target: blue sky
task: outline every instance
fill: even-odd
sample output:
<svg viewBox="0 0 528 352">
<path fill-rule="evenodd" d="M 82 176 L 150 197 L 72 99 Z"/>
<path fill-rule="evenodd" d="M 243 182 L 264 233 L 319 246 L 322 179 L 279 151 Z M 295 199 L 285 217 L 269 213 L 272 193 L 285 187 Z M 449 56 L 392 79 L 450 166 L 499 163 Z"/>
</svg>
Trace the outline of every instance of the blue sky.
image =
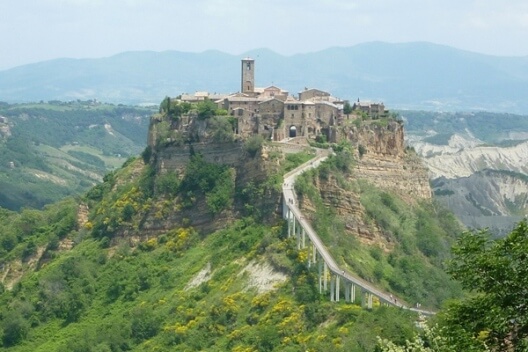
<svg viewBox="0 0 528 352">
<path fill-rule="evenodd" d="M 399 42 L 426 41 L 481 53 L 504 56 L 528 56 L 528 0 L 474 0 L 257 0 L 0 0 L 0 70 L 24 64 L 56 58 L 89 58 L 110 56 L 123 51 L 148 50 L 158 51 L 173 50 L 196 52 L 214 49 L 237 55 L 252 49 L 265 47 L 286 55 L 316 51 L 335 46 L 348 46 L 371 41 Z"/>
</svg>

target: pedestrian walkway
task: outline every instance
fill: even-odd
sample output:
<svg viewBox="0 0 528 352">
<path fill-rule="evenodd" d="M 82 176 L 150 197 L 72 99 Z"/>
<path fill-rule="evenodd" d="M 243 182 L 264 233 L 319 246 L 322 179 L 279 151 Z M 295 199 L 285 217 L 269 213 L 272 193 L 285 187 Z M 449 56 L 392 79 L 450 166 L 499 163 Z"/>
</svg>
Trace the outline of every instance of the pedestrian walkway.
<svg viewBox="0 0 528 352">
<path fill-rule="evenodd" d="M 317 149 L 316 156 L 312 159 L 286 174 L 282 188 L 283 194 L 283 217 L 288 223 L 288 237 L 296 236 L 298 249 L 309 249 L 308 266 L 317 266 L 319 279 L 319 289 L 320 293 L 329 291 L 330 301 L 340 301 L 342 292 L 346 301 L 353 302 L 359 300 L 364 307 L 372 309 L 375 299 L 381 305 L 395 306 L 414 311 L 424 315 L 431 315 L 436 313 L 434 312 L 406 306 L 403 302 L 394 296 L 377 289 L 346 269 L 340 268 L 298 207 L 294 186 L 296 177 L 311 168 L 316 168 L 331 155 L 331 150 Z"/>
</svg>

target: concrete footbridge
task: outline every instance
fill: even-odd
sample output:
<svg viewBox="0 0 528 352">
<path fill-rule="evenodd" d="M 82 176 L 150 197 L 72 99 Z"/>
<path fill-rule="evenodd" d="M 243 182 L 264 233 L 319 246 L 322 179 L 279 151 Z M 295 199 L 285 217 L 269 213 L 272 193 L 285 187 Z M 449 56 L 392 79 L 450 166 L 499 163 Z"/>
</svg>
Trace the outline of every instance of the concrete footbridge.
<svg viewBox="0 0 528 352">
<path fill-rule="evenodd" d="M 284 175 L 284 182 L 282 186 L 283 198 L 282 216 L 288 223 L 288 237 L 296 237 L 298 250 L 308 249 L 308 266 L 317 266 L 319 281 L 319 293 L 328 292 L 331 301 L 340 301 L 343 292 L 345 301 L 350 302 L 360 301 L 363 307 L 371 309 L 376 301 L 381 305 L 395 306 L 411 310 L 424 315 L 436 314 L 431 311 L 408 307 L 400 300 L 391 294 L 388 294 L 377 289 L 346 269 L 340 268 L 310 224 L 303 215 L 299 208 L 294 189 L 295 178 L 308 169 L 315 168 L 331 154 L 330 150 L 317 149 L 316 157 Z"/>
</svg>

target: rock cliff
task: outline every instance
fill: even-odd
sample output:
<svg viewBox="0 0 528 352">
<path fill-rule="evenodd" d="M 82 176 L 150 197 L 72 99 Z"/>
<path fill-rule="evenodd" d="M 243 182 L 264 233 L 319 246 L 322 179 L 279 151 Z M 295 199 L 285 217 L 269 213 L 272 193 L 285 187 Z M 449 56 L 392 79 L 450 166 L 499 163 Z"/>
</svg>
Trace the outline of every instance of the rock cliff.
<svg viewBox="0 0 528 352">
<path fill-rule="evenodd" d="M 432 194 L 429 183 L 427 169 L 421 159 L 411 150 L 405 148 L 403 124 L 397 121 L 390 121 L 385 125 L 373 123 L 363 125 L 359 127 L 344 128 L 341 135 L 355 146 L 357 151 L 357 163 L 355 173 L 355 177 L 366 179 L 381 188 L 395 192 L 402 197 L 411 201 L 418 199 L 430 199 Z"/>
<path fill-rule="evenodd" d="M 489 228 L 495 235 L 509 234 L 515 223 L 528 213 L 526 202 L 528 191 L 526 176 L 528 169 L 525 157 L 528 153 L 528 142 L 518 142 L 510 146 L 491 146 L 476 138 L 469 130 L 464 133 L 450 135 L 446 145 L 433 144 L 424 141 L 423 137 L 415 135 L 408 136 L 408 142 L 424 160 L 428 167 L 431 180 L 436 198 L 455 213 L 460 220 L 469 228 Z M 520 132 L 515 137 L 524 137 Z M 429 133 L 433 135 L 434 130 Z"/>
<path fill-rule="evenodd" d="M 404 134 L 403 125 L 395 121 L 391 121 L 385 126 L 369 124 L 357 128 L 343 129 L 340 134 L 356 148 L 356 163 L 349 175 L 349 181 L 364 180 L 383 190 L 396 194 L 410 204 L 422 199 L 431 199 L 432 193 L 428 178 L 427 169 L 423 164 L 421 159 L 411 150 L 404 147 Z M 317 187 L 325 205 L 333 208 L 336 214 L 344 223 L 345 233 L 356 237 L 362 242 L 368 244 L 375 244 L 389 251 L 392 246 L 392 236 L 387 233 L 376 224 L 367 220 L 364 207 L 361 202 L 361 196 L 359 188 L 350 188 L 342 187 L 336 178 L 331 175 L 328 178 L 317 178 Z M 308 214 L 315 214 L 315 206 L 304 197 L 301 201 L 301 208 Z"/>
<path fill-rule="evenodd" d="M 380 188 L 397 194 L 410 203 L 420 199 L 429 199 L 431 195 L 427 172 L 421 161 L 412 151 L 405 148 L 403 124 L 394 120 L 389 120 L 382 123 L 378 121 L 363 121 L 361 125 L 336 126 L 331 132 L 330 140 L 350 142 L 354 148 L 356 160 L 350 177 L 365 180 Z M 181 175 L 192 154 L 200 153 L 206 162 L 228 165 L 233 171 L 236 189 L 240 190 L 250 183 L 264 182 L 269 176 L 275 173 L 284 157 L 283 152 L 290 152 L 291 144 L 282 148 L 276 145 L 267 147 L 253 157 L 248 154 L 243 141 L 235 140 L 220 143 L 214 140 L 209 121 L 185 122 L 187 135 L 192 135 L 198 142 L 180 143 L 175 133 L 178 127 L 166 134 L 160 129 L 169 127 L 162 125 L 162 121 L 154 119 L 149 136 L 149 144 L 154 151 L 153 164 L 158 174 L 173 172 Z M 326 204 L 333 207 L 345 219 L 347 231 L 369 242 L 384 243 L 390 247 L 389 240 L 375 225 L 365 223 L 359 194 L 351 190 L 343 189 L 333 176 L 317 185 Z M 240 208 L 234 207 L 214 216 L 209 213 L 205 203 L 197 202 L 193 208 L 160 217 L 153 211 L 144 223 L 144 231 L 155 233 L 171 227 L 174 223 L 189 222 L 195 227 L 210 231 L 218 228 L 235 217 Z M 254 205 L 279 208 L 280 194 L 271 190 Z M 305 203 L 306 210 L 313 209 L 309 203 Z"/>
</svg>

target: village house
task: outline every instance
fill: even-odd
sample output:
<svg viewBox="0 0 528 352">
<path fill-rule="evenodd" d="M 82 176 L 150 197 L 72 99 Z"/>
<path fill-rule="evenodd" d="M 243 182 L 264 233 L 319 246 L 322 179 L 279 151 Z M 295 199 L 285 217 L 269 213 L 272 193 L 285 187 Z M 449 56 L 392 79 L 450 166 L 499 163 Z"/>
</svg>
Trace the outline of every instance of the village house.
<svg viewBox="0 0 528 352">
<path fill-rule="evenodd" d="M 342 117 L 345 102 L 333 96 L 329 93 L 315 88 L 306 88 L 295 97 L 285 90 L 273 85 L 264 88 L 256 87 L 255 82 L 255 59 L 245 58 L 241 60 L 241 75 L 240 92 L 232 94 L 210 94 L 206 92 L 197 92 L 193 94 L 181 94 L 181 101 L 195 103 L 208 99 L 215 102 L 219 108 L 227 111 L 236 121 L 235 133 L 243 137 L 249 136 L 257 133 L 273 140 L 278 140 L 301 136 L 315 138 L 321 133 L 323 129 L 336 124 Z M 377 117 L 381 116 L 385 112 L 383 104 L 371 103 L 367 105 L 359 102 L 353 106 L 357 110 L 364 111 L 368 114 Z"/>
</svg>

